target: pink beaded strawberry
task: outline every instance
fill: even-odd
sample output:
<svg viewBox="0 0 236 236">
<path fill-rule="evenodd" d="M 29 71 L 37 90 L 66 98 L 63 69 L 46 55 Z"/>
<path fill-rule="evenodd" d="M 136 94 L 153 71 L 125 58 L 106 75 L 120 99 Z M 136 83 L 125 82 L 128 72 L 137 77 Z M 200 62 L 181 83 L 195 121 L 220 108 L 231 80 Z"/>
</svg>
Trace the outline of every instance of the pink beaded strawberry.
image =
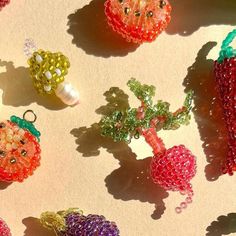
<svg viewBox="0 0 236 236">
<path fill-rule="evenodd" d="M 214 68 L 215 77 L 219 93 L 223 108 L 224 112 L 224 118 L 227 126 L 228 132 L 228 153 L 222 172 L 223 174 L 228 173 L 229 175 L 233 175 L 233 172 L 236 171 L 236 114 L 235 110 L 236 104 L 236 49 L 234 49 L 229 45 L 233 40 L 236 36 L 236 29 L 230 32 L 226 38 L 223 42 L 221 48 L 220 55 L 217 61 L 215 61 Z"/>
<path fill-rule="evenodd" d="M 107 17 L 108 24 L 113 28 L 113 30 L 122 35 L 127 41 L 131 41 L 135 43 L 151 42 L 155 40 L 158 35 L 167 27 L 171 19 L 170 14 L 171 10 L 171 6 L 167 0 L 106 0 L 105 5 L 105 13 Z"/>
<path fill-rule="evenodd" d="M 2 8 L 6 6 L 6 5 L 10 3 L 10 0 L 0 0 L 0 12 Z"/>
<path fill-rule="evenodd" d="M 154 182 L 158 184 L 167 190 L 182 192 L 181 194 L 186 195 L 186 199 L 176 209 L 179 214 L 183 209 L 187 207 L 187 204 L 192 202 L 193 191 L 190 182 L 196 173 L 196 161 L 193 155 L 184 145 L 176 146 L 166 149 L 164 144 L 160 137 L 157 136 L 157 132 L 161 129 L 167 130 L 180 128 L 179 127 L 184 124 L 185 125 L 189 124 L 192 99 L 193 92 L 188 93 L 182 108 L 173 113 L 169 111 L 169 104 L 160 100 L 157 104 L 153 105 L 152 99 L 155 94 L 155 87 L 153 86 L 143 85 L 134 79 L 127 82 L 130 89 L 141 102 L 141 106 L 138 108 L 130 108 L 125 111 L 115 111 L 109 116 L 103 117 L 100 123 L 102 135 L 112 137 L 116 141 L 125 141 L 129 143 L 133 137 L 138 139 L 142 134 L 148 144 L 152 147 L 154 156 L 152 159 L 150 166 L 150 174 Z"/>
<path fill-rule="evenodd" d="M 4 121 L 0 123 L 0 181 L 8 182 L 12 182 L 16 181 L 21 182 L 29 176 L 33 174 L 33 172 L 40 164 L 40 154 L 41 152 L 39 142 L 40 133 L 31 122 L 25 120 L 15 116 L 11 116 L 10 120 Z"/>
<path fill-rule="evenodd" d="M 3 236 L 11 236 L 11 233 L 9 228 L 5 222 L 0 218 L 0 235 Z"/>
</svg>

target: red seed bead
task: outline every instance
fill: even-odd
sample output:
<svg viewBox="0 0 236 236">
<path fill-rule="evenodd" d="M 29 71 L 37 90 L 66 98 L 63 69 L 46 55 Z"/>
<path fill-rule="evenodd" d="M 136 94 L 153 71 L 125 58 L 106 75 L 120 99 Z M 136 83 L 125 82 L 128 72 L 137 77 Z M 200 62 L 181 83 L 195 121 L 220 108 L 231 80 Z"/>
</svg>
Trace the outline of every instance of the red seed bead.
<svg viewBox="0 0 236 236">
<path fill-rule="evenodd" d="M 2 8 L 6 6 L 6 5 L 10 3 L 10 0 L 0 0 L 0 12 Z"/>
<path fill-rule="evenodd" d="M 5 222 L 0 218 L 0 235 L 3 236 L 11 236 L 11 233 L 9 228 Z"/>
<path fill-rule="evenodd" d="M 225 163 L 222 169 L 222 173 L 224 174 L 228 173 L 229 175 L 233 175 L 233 172 L 236 171 L 236 114 L 235 110 L 236 106 L 236 56 L 231 58 L 225 58 L 222 64 L 215 60 L 214 69 L 215 77 L 218 89 L 219 94 L 223 109 L 224 113 L 224 117 L 228 132 L 228 153 L 226 158 Z"/>
<path fill-rule="evenodd" d="M 158 35 L 166 28 L 169 23 L 171 18 L 170 15 L 171 10 L 171 6 L 167 0 L 152 0 L 148 1 L 130 0 L 106 0 L 105 5 L 105 13 L 107 17 L 108 24 L 112 27 L 113 30 L 122 35 L 127 41 L 131 41 L 135 43 L 151 42 L 155 40 Z"/>
</svg>

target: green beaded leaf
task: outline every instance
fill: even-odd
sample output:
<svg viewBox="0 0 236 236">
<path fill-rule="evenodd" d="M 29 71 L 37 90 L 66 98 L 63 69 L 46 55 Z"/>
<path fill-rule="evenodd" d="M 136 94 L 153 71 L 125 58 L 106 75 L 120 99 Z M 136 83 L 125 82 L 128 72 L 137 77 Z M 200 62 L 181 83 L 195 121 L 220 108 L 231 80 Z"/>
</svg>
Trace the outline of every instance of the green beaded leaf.
<svg viewBox="0 0 236 236">
<path fill-rule="evenodd" d="M 147 105 L 152 105 L 152 99 L 155 95 L 155 87 L 153 86 L 149 86 L 145 84 L 143 85 L 138 81 L 136 79 L 132 78 L 133 79 L 129 80 L 127 84 L 130 89 L 138 99 L 145 103 Z"/>
<path fill-rule="evenodd" d="M 124 111 L 116 111 L 109 115 L 102 118 L 100 122 L 101 131 L 103 136 L 107 136 L 111 137 L 115 141 L 122 141 L 129 142 L 133 138 L 139 138 L 140 134 L 140 130 L 149 128 L 154 126 L 158 132 L 159 129 L 170 130 L 178 129 L 182 125 L 188 125 L 191 117 L 190 114 L 192 107 L 193 92 L 191 91 L 187 93 L 186 98 L 182 107 L 173 113 L 170 110 L 170 104 L 161 100 L 157 101 L 157 102 L 154 106 L 152 98 L 153 98 L 155 94 L 155 87 L 153 86 L 143 85 L 139 82 L 134 79 L 132 79 L 127 83 L 130 88 L 137 98 L 141 100 L 144 106 L 142 106 L 144 110 L 142 119 L 138 118 L 138 108 L 130 108 Z"/>
<path fill-rule="evenodd" d="M 28 131 L 38 139 L 39 142 L 40 140 L 41 133 L 37 130 L 33 124 L 33 123 L 27 121 L 18 117 L 13 115 L 13 116 L 10 117 L 10 121 L 18 125 L 20 128 L 28 130 Z"/>
</svg>

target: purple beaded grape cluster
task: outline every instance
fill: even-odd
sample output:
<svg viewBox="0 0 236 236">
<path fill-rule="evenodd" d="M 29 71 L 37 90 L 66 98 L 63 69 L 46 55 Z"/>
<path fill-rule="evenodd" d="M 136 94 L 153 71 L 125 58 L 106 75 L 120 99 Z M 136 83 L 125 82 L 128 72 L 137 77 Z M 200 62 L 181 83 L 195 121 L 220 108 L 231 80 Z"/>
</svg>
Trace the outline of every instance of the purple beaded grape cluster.
<svg viewBox="0 0 236 236">
<path fill-rule="evenodd" d="M 66 224 L 67 228 L 63 235 L 64 236 L 115 236 L 119 236 L 119 230 L 117 226 L 114 222 L 107 221 L 105 217 L 104 216 L 94 215 L 91 214 L 87 216 L 82 215 L 79 213 L 76 212 L 68 214 L 65 218 L 66 220 Z"/>
</svg>

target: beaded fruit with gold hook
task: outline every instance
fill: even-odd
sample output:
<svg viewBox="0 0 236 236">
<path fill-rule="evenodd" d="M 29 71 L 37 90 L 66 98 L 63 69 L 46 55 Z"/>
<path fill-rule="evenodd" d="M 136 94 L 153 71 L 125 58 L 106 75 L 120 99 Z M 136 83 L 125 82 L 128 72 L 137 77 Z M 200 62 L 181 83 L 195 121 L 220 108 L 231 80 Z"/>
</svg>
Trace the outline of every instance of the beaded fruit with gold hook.
<svg viewBox="0 0 236 236">
<path fill-rule="evenodd" d="M 177 191 L 186 196 L 185 201 L 181 202 L 180 206 L 176 208 L 176 212 L 179 213 L 191 203 L 193 194 L 192 186 L 190 182 L 196 173 L 196 160 L 194 155 L 183 145 L 175 146 L 167 149 L 162 140 L 157 134 L 160 129 L 169 130 L 173 130 L 178 129 L 181 125 L 185 125 L 189 124 L 192 99 L 193 94 L 191 90 L 187 95 L 183 106 L 175 112 L 169 112 L 170 104 L 160 100 L 155 104 L 153 104 L 153 98 L 155 94 L 155 86 L 143 85 L 138 81 L 134 79 L 130 79 L 127 84 L 136 97 L 141 101 L 141 106 L 137 108 L 133 108 L 129 107 L 126 111 L 115 111 L 111 114 L 102 118 L 100 122 L 101 131 L 102 135 L 110 137 L 115 141 L 124 141 L 129 143 L 133 137 L 137 139 L 142 135 L 153 150 L 153 157 L 150 164 L 150 175 L 154 183 L 158 184 L 166 190 Z"/>
<path fill-rule="evenodd" d="M 27 39 L 24 46 L 24 50 L 25 54 L 29 57 L 28 61 L 30 73 L 31 77 L 33 81 L 33 85 L 37 92 L 42 95 L 55 95 L 61 99 L 64 103 L 70 106 L 75 105 L 79 103 L 79 94 L 77 90 L 69 83 L 65 81 L 65 77 L 68 73 L 68 70 L 70 66 L 70 63 L 68 58 L 60 52 L 53 53 L 53 52 L 42 50 L 37 50 L 36 46 L 35 46 L 33 40 Z"/>
<path fill-rule="evenodd" d="M 171 6 L 168 0 L 106 0 L 105 5 L 105 13 L 107 17 L 108 24 L 112 27 L 112 29 L 124 37 L 127 41 L 131 41 L 139 44 L 145 42 L 150 42 L 154 41 L 159 34 L 167 27 L 171 19 L 170 14 L 171 10 Z"/>
<path fill-rule="evenodd" d="M 40 133 L 33 124 L 36 120 L 36 115 L 31 110 L 27 110 L 24 114 L 22 119 L 16 116 L 11 116 L 9 120 L 4 121 L 0 122 L 0 181 L 7 182 L 14 182 L 16 181 L 21 182 L 29 176 L 33 174 L 34 170 L 40 165 L 40 155 L 41 151 L 39 141 Z M 30 112 L 35 117 L 31 121 L 26 118 Z"/>
<path fill-rule="evenodd" d="M 5 221 L 0 218 L 0 235 L 3 236 L 11 236 L 12 235 L 9 228 L 5 222 Z"/>
</svg>

